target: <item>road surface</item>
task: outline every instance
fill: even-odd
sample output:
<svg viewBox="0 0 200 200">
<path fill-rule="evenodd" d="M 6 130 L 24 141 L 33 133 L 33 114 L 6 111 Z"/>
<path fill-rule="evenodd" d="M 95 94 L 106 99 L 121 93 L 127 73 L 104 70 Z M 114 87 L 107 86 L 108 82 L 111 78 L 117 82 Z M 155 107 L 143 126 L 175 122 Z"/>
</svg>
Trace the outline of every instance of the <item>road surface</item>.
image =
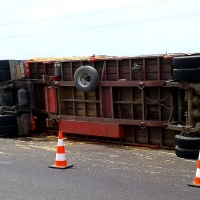
<svg viewBox="0 0 200 200">
<path fill-rule="evenodd" d="M 195 200 L 200 199 L 200 188 L 194 188 L 187 186 L 187 183 L 192 182 L 195 176 L 197 161 L 177 158 L 173 151 L 161 150 L 157 150 L 145 148 L 128 147 L 113 145 L 100 144 L 80 142 L 75 142 L 70 140 L 64 139 L 67 160 L 69 164 L 74 164 L 73 168 L 64 170 L 48 168 L 54 163 L 57 140 L 56 136 L 46 136 L 42 136 L 15 138 L 0 138 L 0 199 L 17 200 L 47 200 L 53 200 L 57 199 L 62 200 L 117 200 L 119 199 L 128 200 Z"/>
</svg>

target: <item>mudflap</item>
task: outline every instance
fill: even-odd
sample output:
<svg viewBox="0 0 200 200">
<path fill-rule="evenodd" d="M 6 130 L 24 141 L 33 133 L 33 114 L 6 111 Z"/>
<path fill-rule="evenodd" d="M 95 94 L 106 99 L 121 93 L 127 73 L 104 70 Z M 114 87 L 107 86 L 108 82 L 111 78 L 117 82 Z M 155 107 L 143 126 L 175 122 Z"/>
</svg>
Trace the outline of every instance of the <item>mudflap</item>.
<svg viewBox="0 0 200 200">
<path fill-rule="evenodd" d="M 18 126 L 19 135 L 23 135 L 27 134 L 31 132 L 31 122 L 30 118 L 31 120 L 31 115 L 29 114 L 24 114 L 20 116 L 17 116 L 17 120 Z"/>
</svg>

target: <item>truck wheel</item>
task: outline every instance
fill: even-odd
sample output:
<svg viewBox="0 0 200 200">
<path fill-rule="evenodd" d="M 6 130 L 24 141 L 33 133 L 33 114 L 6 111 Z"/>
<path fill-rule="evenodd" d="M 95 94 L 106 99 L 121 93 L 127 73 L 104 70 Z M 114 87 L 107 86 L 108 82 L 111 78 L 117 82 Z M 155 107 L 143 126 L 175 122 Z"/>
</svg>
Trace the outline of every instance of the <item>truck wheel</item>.
<svg viewBox="0 0 200 200">
<path fill-rule="evenodd" d="M 96 69 L 90 66 L 82 66 L 78 68 L 75 73 L 74 76 L 75 85 L 78 90 L 84 92 L 88 92 L 93 90 L 98 86 L 99 82 L 99 75 Z"/>
<path fill-rule="evenodd" d="M 7 60 L 1 60 L 0 63 L 0 70 L 9 70 L 10 68 L 9 61 Z"/>
<path fill-rule="evenodd" d="M 172 69 L 190 68 L 195 68 L 200 67 L 200 55 L 196 56 L 186 56 L 176 57 L 172 59 L 172 61 L 171 65 Z"/>
<path fill-rule="evenodd" d="M 173 69 L 172 72 L 172 77 L 173 79 L 188 80 L 200 80 L 200 68 L 196 68 L 192 69 Z"/>
<path fill-rule="evenodd" d="M 0 126 L 3 125 L 16 125 L 17 123 L 17 117 L 14 115 L 0 115 Z"/>
<path fill-rule="evenodd" d="M 175 152 L 177 156 L 177 157 L 189 159 L 198 159 L 199 155 L 199 150 L 190 149 L 186 149 L 182 148 L 177 145 L 175 147 Z"/>
<path fill-rule="evenodd" d="M 177 134 L 179 135 L 175 135 L 175 144 L 182 148 L 191 149 L 197 149 L 197 151 L 200 147 L 200 137 L 185 137 L 181 135 Z"/>
<path fill-rule="evenodd" d="M 11 79 L 10 70 L 0 70 L 0 81 L 6 81 Z"/>
<path fill-rule="evenodd" d="M 0 126 L 0 136 L 5 136 L 3 137 L 8 136 L 17 136 L 18 134 L 18 126 L 16 125 L 11 125 L 7 126 Z"/>
</svg>

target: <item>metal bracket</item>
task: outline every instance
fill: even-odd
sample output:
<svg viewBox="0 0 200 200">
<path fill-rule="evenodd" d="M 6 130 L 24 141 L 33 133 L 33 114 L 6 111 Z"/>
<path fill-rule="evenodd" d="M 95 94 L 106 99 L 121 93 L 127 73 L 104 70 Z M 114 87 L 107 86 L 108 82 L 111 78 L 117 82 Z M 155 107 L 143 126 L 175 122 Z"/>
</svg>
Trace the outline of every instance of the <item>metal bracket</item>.
<svg viewBox="0 0 200 200">
<path fill-rule="evenodd" d="M 140 126 L 141 129 L 145 129 L 146 127 L 146 122 L 142 122 L 141 121 Z"/>
<path fill-rule="evenodd" d="M 167 129 L 175 130 L 176 131 L 180 131 L 188 134 L 191 133 L 200 132 L 200 126 L 198 122 L 195 127 L 192 127 L 188 125 L 184 126 L 180 124 L 174 125 L 173 126 L 170 122 L 170 124 L 166 124 L 165 127 Z"/>
<path fill-rule="evenodd" d="M 42 75 L 42 83 L 46 84 L 50 86 L 53 86 L 58 84 L 58 81 L 56 80 L 58 80 L 57 77 L 58 76 L 54 76 Z"/>
<path fill-rule="evenodd" d="M 143 87 L 145 87 L 143 82 L 140 82 L 138 84 L 138 88 L 141 90 L 145 88 Z"/>
<path fill-rule="evenodd" d="M 50 77 L 47 75 L 42 75 L 42 79 L 44 84 L 48 84 L 50 81 Z"/>
<path fill-rule="evenodd" d="M 178 87 L 182 89 L 186 89 L 193 88 L 196 92 L 200 94 L 200 83 L 196 84 L 187 82 L 181 82 L 171 81 L 167 81 L 163 83 L 164 87 Z"/>
</svg>

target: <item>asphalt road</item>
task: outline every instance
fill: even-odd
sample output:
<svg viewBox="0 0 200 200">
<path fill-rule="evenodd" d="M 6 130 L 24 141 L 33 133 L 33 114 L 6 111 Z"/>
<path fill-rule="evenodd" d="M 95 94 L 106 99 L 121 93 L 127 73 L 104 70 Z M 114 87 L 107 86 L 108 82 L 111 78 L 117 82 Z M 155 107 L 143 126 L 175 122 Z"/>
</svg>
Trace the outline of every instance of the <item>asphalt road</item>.
<svg viewBox="0 0 200 200">
<path fill-rule="evenodd" d="M 197 161 L 177 158 L 172 151 L 160 150 L 156 150 L 145 148 L 126 147 L 101 144 L 78 142 L 64 140 L 67 159 L 68 163 L 74 164 L 73 168 L 64 170 L 48 168 L 54 163 L 55 157 L 55 151 L 57 143 L 57 138 L 53 136 L 37 136 L 39 137 L 9 138 L 0 138 L 0 199 L 5 200 L 53 200 L 57 199 L 82 200 L 117 200 L 119 199 L 128 200 L 195 200 L 200 199 L 200 188 L 193 188 L 186 185 L 193 181 L 196 171 L 196 167 Z"/>
</svg>

